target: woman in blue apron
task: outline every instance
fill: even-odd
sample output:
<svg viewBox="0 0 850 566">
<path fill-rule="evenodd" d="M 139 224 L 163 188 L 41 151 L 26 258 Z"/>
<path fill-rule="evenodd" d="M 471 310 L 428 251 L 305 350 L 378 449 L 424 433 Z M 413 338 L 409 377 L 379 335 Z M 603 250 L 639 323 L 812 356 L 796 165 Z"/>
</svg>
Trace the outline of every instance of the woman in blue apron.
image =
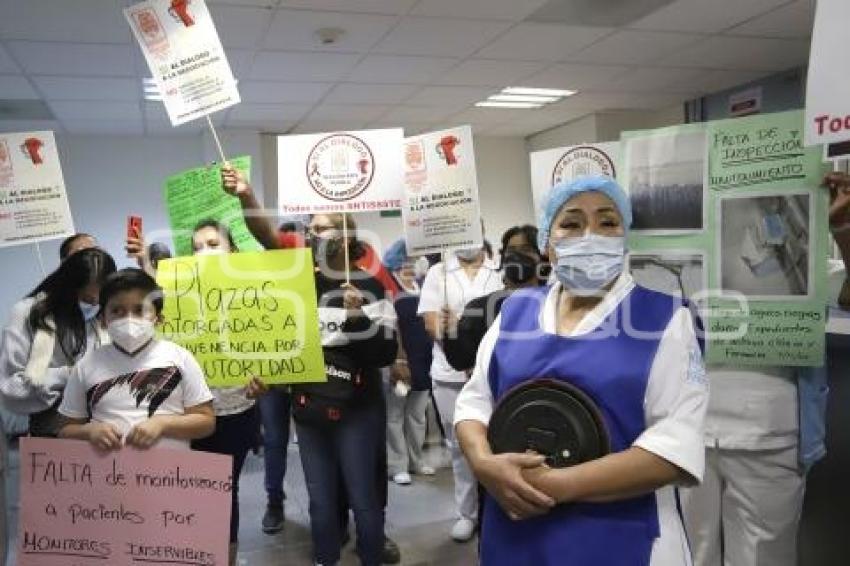
<svg viewBox="0 0 850 566">
<path fill-rule="evenodd" d="M 624 268 L 625 242 L 632 215 L 629 200 L 617 183 L 606 177 L 583 177 L 551 188 L 540 222 L 540 249 L 547 250 L 558 280 L 552 285 L 511 295 L 481 344 L 473 374 L 457 401 L 455 424 L 458 438 L 478 480 L 486 489 L 481 530 L 481 563 L 487 566 L 515 565 L 554 566 L 677 566 L 690 564 L 690 554 L 679 511 L 677 486 L 700 482 L 704 465 L 702 434 L 708 392 L 700 347 L 690 309 L 682 300 L 638 287 Z M 543 456 L 532 454 L 493 454 L 487 439 L 487 426 L 496 405 L 511 389 L 540 377 L 564 381 L 584 392 L 596 404 L 609 437 L 610 454 L 572 467 L 554 469 L 545 465 Z"/>
</svg>

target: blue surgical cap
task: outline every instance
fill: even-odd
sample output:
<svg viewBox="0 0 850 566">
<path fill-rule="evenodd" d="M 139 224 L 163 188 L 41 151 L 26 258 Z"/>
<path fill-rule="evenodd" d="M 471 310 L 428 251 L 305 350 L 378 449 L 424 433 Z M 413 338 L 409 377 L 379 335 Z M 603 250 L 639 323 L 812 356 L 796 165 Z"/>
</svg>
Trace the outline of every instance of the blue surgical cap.
<svg viewBox="0 0 850 566">
<path fill-rule="evenodd" d="M 405 240 L 403 238 L 395 241 L 385 250 L 383 257 L 383 262 L 386 268 L 392 272 L 399 271 L 404 263 L 409 257 L 406 250 Z"/>
<path fill-rule="evenodd" d="M 626 232 L 632 223 L 632 211 L 629 197 L 616 181 L 608 176 L 598 175 L 583 176 L 556 184 L 549 190 L 539 221 L 538 245 L 541 250 L 545 251 L 548 243 L 550 228 L 555 217 L 564 204 L 577 194 L 593 191 L 599 192 L 607 196 L 613 201 L 623 220 Z"/>
</svg>

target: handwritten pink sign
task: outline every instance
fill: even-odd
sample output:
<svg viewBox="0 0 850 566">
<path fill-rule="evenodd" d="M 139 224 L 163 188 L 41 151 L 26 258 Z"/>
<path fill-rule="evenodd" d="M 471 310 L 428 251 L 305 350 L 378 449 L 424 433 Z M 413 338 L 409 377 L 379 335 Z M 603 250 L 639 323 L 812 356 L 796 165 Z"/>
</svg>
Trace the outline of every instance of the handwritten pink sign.
<svg viewBox="0 0 850 566">
<path fill-rule="evenodd" d="M 231 490 L 231 457 L 185 450 L 155 449 L 142 451 L 127 447 L 117 452 L 99 453 L 84 441 L 25 438 L 21 442 L 21 506 L 17 554 L 19 566 L 131 566 L 154 565 L 223 566 L 227 565 Z"/>
</svg>

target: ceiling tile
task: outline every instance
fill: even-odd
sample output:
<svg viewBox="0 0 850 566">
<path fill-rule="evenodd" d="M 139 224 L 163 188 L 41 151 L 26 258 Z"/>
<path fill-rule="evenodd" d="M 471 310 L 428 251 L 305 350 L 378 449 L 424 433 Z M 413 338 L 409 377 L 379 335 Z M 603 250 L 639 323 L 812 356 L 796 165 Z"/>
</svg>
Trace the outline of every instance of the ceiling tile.
<svg viewBox="0 0 850 566">
<path fill-rule="evenodd" d="M 145 128 L 148 133 L 186 134 L 200 132 L 208 127 L 205 119 L 198 119 L 181 125 L 177 127 L 173 127 L 169 119 L 164 106 L 161 102 L 144 102 L 142 106 L 144 117 Z M 218 112 L 210 115 L 210 117 L 215 127 L 219 128 L 223 125 L 224 118 L 227 112 Z"/>
<path fill-rule="evenodd" d="M 144 133 L 144 126 L 140 117 L 135 120 L 122 120 L 112 119 L 108 120 L 86 119 L 75 119 L 61 120 L 66 131 L 71 134 L 96 134 L 119 135 L 140 135 Z"/>
<path fill-rule="evenodd" d="M 631 65 L 652 63 L 662 57 L 700 40 L 703 36 L 688 34 L 661 32 L 652 32 L 629 30 L 622 30 L 611 35 L 570 57 L 571 61 L 583 63 Z"/>
<path fill-rule="evenodd" d="M 302 53 L 271 51 L 262 51 L 257 54 L 251 67 L 250 78 L 257 79 L 314 82 L 328 82 L 340 80 L 346 76 L 359 59 L 360 55 L 352 54 L 320 53 Z"/>
<path fill-rule="evenodd" d="M 241 49 L 227 49 L 225 54 L 228 62 L 235 77 L 241 79 L 247 78 L 249 68 L 254 56 L 254 51 Z M 146 76 L 150 74 L 145 63 L 144 67 Z"/>
<path fill-rule="evenodd" d="M 83 101 L 49 101 L 48 103 L 55 116 L 61 121 L 72 120 L 107 120 L 128 121 L 141 120 L 141 112 L 139 103 L 108 101 L 102 101 L 95 104 Z"/>
<path fill-rule="evenodd" d="M 366 122 L 380 118 L 387 112 L 390 107 L 383 105 L 350 105 L 322 104 L 312 110 L 307 119 L 312 120 L 345 121 L 349 120 Z"/>
<path fill-rule="evenodd" d="M 377 43 L 392 27 L 397 21 L 397 17 L 384 15 L 376 15 L 336 12 L 321 12 L 298 10 L 278 10 L 273 17 L 270 28 L 263 43 L 266 48 L 300 50 L 324 50 L 340 52 L 365 52 Z M 321 28 L 337 28 L 345 30 L 338 41 L 328 46 L 323 45 L 316 35 L 316 30 Z"/>
<path fill-rule="evenodd" d="M 19 73 L 20 70 L 16 64 L 12 60 L 8 53 L 4 49 L 0 44 L 0 73 Z"/>
<path fill-rule="evenodd" d="M 263 81 L 241 81 L 238 86 L 242 101 L 246 103 L 316 103 L 328 92 L 332 85 L 328 83 L 294 83 Z"/>
<path fill-rule="evenodd" d="M 788 1 L 786 0 L 710 0 L 677 0 L 628 26 L 637 29 L 686 32 L 716 33 L 764 13 Z"/>
<path fill-rule="evenodd" d="M 280 7 L 301 8 L 315 10 L 325 10 L 380 14 L 399 15 L 407 13 L 418 0 L 281 0 Z"/>
<path fill-rule="evenodd" d="M 228 116 L 228 120 L 245 120 L 296 121 L 303 117 L 310 109 L 312 105 L 304 104 L 248 104 L 242 103 L 232 108 Z"/>
<path fill-rule="evenodd" d="M 699 78 L 704 72 L 703 70 L 687 68 L 662 68 L 638 67 L 621 74 L 609 82 L 600 83 L 599 88 L 605 90 L 629 92 L 670 92 L 693 93 L 693 88 L 689 86 L 690 82 Z"/>
<path fill-rule="evenodd" d="M 324 102 L 332 104 L 397 104 L 403 102 L 419 89 L 416 85 L 402 84 L 373 84 L 339 83 L 330 92 Z"/>
<path fill-rule="evenodd" d="M 629 67 L 597 65 L 565 64 L 555 64 L 542 71 L 523 80 L 523 84 L 513 86 L 522 86 L 579 90 L 595 87 L 615 79 L 628 71 Z"/>
<path fill-rule="evenodd" d="M 348 130 L 360 130 L 366 127 L 367 121 L 357 117 L 353 117 L 350 119 L 337 120 L 309 119 L 302 122 L 290 133 L 295 134 L 321 133 Z"/>
<path fill-rule="evenodd" d="M 773 72 L 769 71 L 740 71 L 718 70 L 701 70 L 700 74 L 696 77 L 688 81 L 686 86 L 697 95 L 702 95 L 724 90 L 753 81 Z"/>
<path fill-rule="evenodd" d="M 560 61 L 612 32 L 611 28 L 597 28 L 535 23 L 521 23 L 499 37 L 476 53 L 476 57 L 495 59 L 538 61 L 546 61 L 551 62 Z"/>
<path fill-rule="evenodd" d="M 783 38 L 805 38 L 810 37 L 812 33 L 814 14 L 814 0 L 798 0 L 764 15 L 737 26 L 726 32 L 732 35 L 742 35 Z"/>
<path fill-rule="evenodd" d="M 549 1 L 547 0 L 421 0 L 410 13 L 415 15 L 457 18 L 491 19 L 495 20 L 518 21 L 524 19 Z"/>
<path fill-rule="evenodd" d="M 251 48 L 258 46 L 260 39 L 269 27 L 269 21 L 273 12 L 266 8 L 211 5 L 209 9 L 222 43 L 224 47 Z"/>
<path fill-rule="evenodd" d="M 421 106 L 431 106 L 444 107 L 458 111 L 486 98 L 490 95 L 496 93 L 497 89 L 482 87 L 450 86 L 428 86 L 423 88 L 414 96 L 407 100 L 406 104 Z"/>
<path fill-rule="evenodd" d="M 47 100 L 103 100 L 126 101 L 137 101 L 141 98 L 142 86 L 140 80 L 128 78 L 93 78 L 42 76 L 33 76 L 32 79 Z"/>
<path fill-rule="evenodd" d="M 61 125 L 58 121 L 48 120 L 0 120 L 0 133 L 31 131 L 58 131 L 62 129 Z"/>
<path fill-rule="evenodd" d="M 14 41 L 7 42 L 7 46 L 26 72 L 33 74 L 88 76 L 134 76 L 134 62 L 130 45 L 125 45 L 31 42 Z"/>
<path fill-rule="evenodd" d="M 436 18 L 408 17 L 392 30 L 375 48 L 375 52 L 398 55 L 419 55 L 465 57 L 470 55 L 508 28 L 509 24 L 501 22 Z"/>
<path fill-rule="evenodd" d="M 480 86 L 505 87 L 516 83 L 522 79 L 541 71 L 546 67 L 545 63 L 522 61 L 506 61 L 479 59 L 469 59 L 447 72 L 439 76 L 434 82 L 441 85 Z"/>
<path fill-rule="evenodd" d="M 53 0 L 0 0 L 0 38 L 7 39 L 61 41 L 79 41 L 83 38 L 86 42 L 97 43 L 131 43 L 131 31 L 116 0 L 74 0 L 74 2 L 57 2 Z"/>
<path fill-rule="evenodd" d="M 33 88 L 29 81 L 24 76 L 10 75 L 0 76 L 0 100 L 19 99 L 40 99 L 41 97 Z"/>
<path fill-rule="evenodd" d="M 422 84 L 430 82 L 433 78 L 442 73 L 457 63 L 457 59 L 429 57 L 389 56 L 383 55 L 369 55 L 355 67 L 347 79 L 349 82 L 366 83 L 399 83 Z"/>
<path fill-rule="evenodd" d="M 676 52 L 661 60 L 661 64 L 675 66 L 687 66 L 697 68 L 710 68 L 728 70 L 751 70 L 780 71 L 808 62 L 809 41 L 805 40 L 796 40 L 715 36 L 693 46 Z"/>
<path fill-rule="evenodd" d="M 458 112 L 458 108 L 449 108 L 441 106 L 397 106 L 382 116 L 381 119 L 385 121 L 401 123 L 412 121 L 426 123 L 432 123 L 445 120 L 450 116 Z"/>
</svg>

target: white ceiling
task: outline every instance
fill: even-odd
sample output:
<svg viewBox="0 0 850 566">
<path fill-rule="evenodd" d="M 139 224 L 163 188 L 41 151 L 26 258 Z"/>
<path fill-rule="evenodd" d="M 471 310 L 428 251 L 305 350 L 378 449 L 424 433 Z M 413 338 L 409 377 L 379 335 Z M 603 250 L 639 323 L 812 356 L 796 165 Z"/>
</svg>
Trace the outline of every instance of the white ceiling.
<svg viewBox="0 0 850 566">
<path fill-rule="evenodd" d="M 305 132 L 347 128 L 402 126 L 410 133 L 469 122 L 478 133 L 496 135 L 530 135 L 599 110 L 658 109 L 807 62 L 814 0 L 676 0 L 620 29 L 524 21 L 548 0 L 207 0 L 240 87 L 243 103 L 213 116 L 220 127 L 277 132 Z M 141 78 L 149 74 L 120 9 L 133 0 L 0 0 L 0 99 L 45 100 L 57 121 L 31 125 L 75 133 L 174 134 L 199 132 L 202 121 L 172 129 L 161 105 L 141 100 Z M 577 89 L 581 93 L 551 107 L 529 111 L 474 108 L 473 104 L 506 86 L 530 86 Z M 339 27 L 346 31 L 338 43 L 325 47 L 314 37 L 316 28 Z M 22 122 L 0 119 L 0 131 L 19 129 Z"/>
</svg>

